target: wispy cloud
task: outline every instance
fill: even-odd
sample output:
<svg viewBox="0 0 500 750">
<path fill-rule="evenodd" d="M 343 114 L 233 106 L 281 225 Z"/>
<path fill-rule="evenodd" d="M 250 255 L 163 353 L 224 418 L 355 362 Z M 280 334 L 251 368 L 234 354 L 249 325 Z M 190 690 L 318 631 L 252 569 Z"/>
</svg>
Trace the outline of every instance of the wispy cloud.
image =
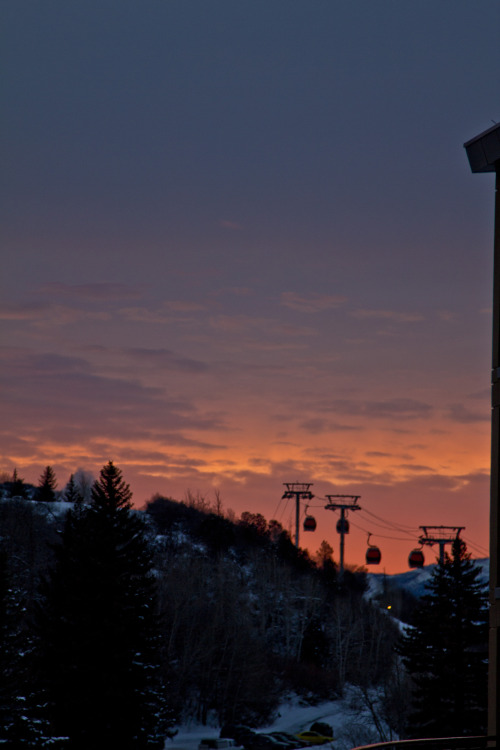
<svg viewBox="0 0 500 750">
<path fill-rule="evenodd" d="M 350 316 L 360 319 L 366 319 L 387 320 L 402 323 L 407 323 L 420 322 L 425 320 L 425 316 L 421 313 L 416 312 L 412 313 L 392 310 L 366 309 L 358 309 L 350 312 Z"/>
<path fill-rule="evenodd" d="M 472 411 L 463 404 L 459 403 L 454 403 L 449 405 L 446 411 L 447 417 L 454 422 L 467 423 L 488 421 L 492 418 L 488 409 Z"/>
<path fill-rule="evenodd" d="M 219 226 L 224 229 L 235 230 L 239 230 L 243 229 L 243 226 L 237 222 L 225 219 L 222 219 L 218 221 L 218 226 Z"/>
<path fill-rule="evenodd" d="M 204 311 L 207 309 L 206 305 L 196 302 L 185 300 L 168 300 L 162 303 L 162 308 L 170 311 L 177 312 L 197 312 Z"/>
<path fill-rule="evenodd" d="M 109 319 L 109 313 L 104 310 L 89 311 L 75 306 L 45 302 L 29 302 L 19 304 L 13 303 L 0 305 L 0 319 L 13 322 L 18 321 L 40 327 L 52 327 L 56 329 L 61 326 L 84 320 L 99 320 L 103 321 Z"/>
<path fill-rule="evenodd" d="M 334 295 L 316 294 L 304 295 L 294 292 L 283 292 L 281 295 L 281 304 L 287 307 L 301 312 L 310 313 L 318 313 L 323 311 L 337 308 L 346 302 L 346 297 L 339 295 Z"/>
<path fill-rule="evenodd" d="M 309 326 L 300 326 L 272 318 L 267 318 L 258 316 L 244 315 L 219 315 L 213 316 L 209 319 L 210 325 L 213 329 L 230 334 L 235 334 L 249 336 L 254 336 L 258 334 L 259 338 L 257 344 L 264 345 L 266 339 L 278 338 L 285 337 L 291 339 L 298 337 L 306 337 L 317 336 L 318 332 L 313 328 Z"/>
<path fill-rule="evenodd" d="M 174 320 L 174 316 L 170 313 L 155 309 L 150 309 L 142 306 L 140 307 L 129 307 L 121 308 L 116 312 L 126 320 L 133 322 L 151 324 L 164 324 Z"/>
<path fill-rule="evenodd" d="M 457 313 L 454 311 L 444 310 L 440 310 L 442 311 L 438 311 L 438 318 L 442 321 L 452 323 L 456 321 L 457 317 Z"/>
<path fill-rule="evenodd" d="M 396 467 L 400 470 L 402 470 L 411 474 L 413 473 L 424 474 L 430 475 L 434 473 L 432 467 L 425 465 L 416 464 L 408 463 L 403 463 L 405 464 L 400 464 Z"/>
<path fill-rule="evenodd" d="M 197 432 L 216 431 L 225 427 L 225 419 L 221 410 L 200 408 L 188 396 L 172 395 L 168 388 L 143 384 L 124 368 L 119 377 L 102 374 L 83 358 L 53 354 L 37 354 L 12 348 L 4 352 L 4 368 L 0 377 L 3 421 L 2 436 L 2 449 L 8 451 L 9 440 L 13 433 L 37 440 L 40 444 L 68 442 L 80 445 L 99 436 L 116 444 L 126 436 L 131 440 L 150 440 L 153 445 L 161 444 L 162 440 L 170 440 L 176 444 L 187 438 L 195 438 Z M 193 362 L 177 361 L 166 353 L 167 362 L 177 369 L 192 372 L 199 366 Z M 145 354 L 136 351 L 135 356 L 139 358 Z M 138 370 L 132 367 L 132 374 Z"/>
<path fill-rule="evenodd" d="M 207 305 L 197 302 L 186 300 L 168 300 L 159 305 L 152 305 L 130 306 L 119 308 L 116 312 L 125 319 L 133 322 L 150 324 L 149 323 L 163 324 L 181 320 L 190 320 L 195 317 L 195 313 L 202 313 L 207 311 Z"/>
<path fill-rule="evenodd" d="M 428 418 L 432 416 L 434 409 L 432 405 L 415 399 L 400 397 L 389 399 L 375 400 L 349 399 L 341 400 L 336 398 L 328 402 L 324 401 L 315 405 L 314 408 L 321 412 L 329 412 L 356 417 L 360 416 L 372 419 L 394 419 L 398 420 Z"/>
<path fill-rule="evenodd" d="M 22 304 L 10 303 L 0 303 L 0 319 L 7 321 L 36 321 L 42 316 L 46 316 L 48 311 L 52 309 L 49 304 L 41 303 L 26 303 Z"/>
<path fill-rule="evenodd" d="M 136 299 L 143 297 L 143 290 L 139 287 L 134 285 L 117 283 L 101 282 L 82 284 L 69 284 L 58 282 L 49 282 L 40 287 L 40 291 L 54 296 L 58 296 L 72 299 L 91 300 L 113 300 Z"/>
<path fill-rule="evenodd" d="M 319 434 L 328 433 L 333 434 L 339 432 L 359 430 L 359 426 L 345 424 L 341 424 L 319 417 L 312 417 L 312 418 L 301 421 L 299 424 L 300 429 L 310 434 Z"/>
<path fill-rule="evenodd" d="M 172 369 L 184 372 L 195 373 L 206 372 L 209 368 L 205 362 L 188 357 L 179 356 L 169 349 L 154 349 L 137 347 L 122 349 L 121 353 L 132 360 L 138 367 L 150 366 L 155 368 Z"/>
<path fill-rule="evenodd" d="M 253 294 L 255 290 L 253 288 L 244 286 L 231 286 L 227 287 L 223 287 L 217 290 L 216 296 L 220 297 L 224 297 L 228 295 L 232 295 L 238 297 L 247 297 Z"/>
</svg>

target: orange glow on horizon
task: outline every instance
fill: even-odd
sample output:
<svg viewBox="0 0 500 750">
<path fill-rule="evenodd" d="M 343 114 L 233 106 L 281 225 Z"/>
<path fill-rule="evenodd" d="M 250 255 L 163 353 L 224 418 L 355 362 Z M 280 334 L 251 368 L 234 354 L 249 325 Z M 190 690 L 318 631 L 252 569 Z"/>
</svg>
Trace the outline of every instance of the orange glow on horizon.
<svg viewBox="0 0 500 750">
<path fill-rule="evenodd" d="M 322 497 L 329 493 L 360 493 L 362 509 L 406 530 L 404 535 L 376 525 L 380 522 L 363 513 L 350 515 L 351 533 L 346 539 L 346 564 L 363 565 L 368 531 L 373 535 L 372 541 L 383 550 L 381 566 L 370 566 L 369 571 L 396 572 L 407 569 L 407 554 L 416 544 L 419 524 L 455 524 L 465 526 L 464 538 L 470 537 L 477 546 L 472 556 L 486 557 L 488 530 L 488 474 L 489 426 L 483 422 L 472 430 L 468 424 L 455 426 L 452 434 L 449 425 L 428 426 L 424 432 L 401 432 L 378 427 L 351 434 L 313 436 L 306 445 L 300 442 L 304 435 L 290 430 L 283 441 L 267 424 L 259 426 L 254 418 L 248 428 L 240 421 L 241 430 L 232 433 L 238 438 L 230 448 L 219 450 L 220 433 L 203 434 L 203 446 L 196 447 L 197 435 L 193 432 L 192 445 L 165 445 L 152 439 L 94 438 L 86 444 L 58 444 L 54 441 L 31 444 L 26 453 L 10 456 L 10 462 L 25 480 L 36 484 L 44 466 L 50 464 L 55 468 L 60 490 L 77 467 L 89 470 L 96 476 L 104 463 L 111 459 L 119 466 L 133 491 L 136 505 L 140 506 L 156 493 L 182 500 L 189 491 L 211 498 L 215 489 L 220 491 L 224 505 L 239 515 L 245 510 L 262 513 L 268 520 L 277 516 L 294 537 L 294 510 L 279 507 L 283 481 L 312 481 L 315 496 L 310 511 L 317 519 L 317 530 L 311 535 L 300 530 L 300 543 L 314 555 L 324 538 L 332 545 L 336 561 L 340 544 L 335 529 L 337 515 L 322 510 Z M 433 551 L 427 550 L 426 561 L 434 561 Z M 268 436 L 257 440 L 255 433 Z M 375 445 L 384 449 L 367 450 Z"/>
</svg>

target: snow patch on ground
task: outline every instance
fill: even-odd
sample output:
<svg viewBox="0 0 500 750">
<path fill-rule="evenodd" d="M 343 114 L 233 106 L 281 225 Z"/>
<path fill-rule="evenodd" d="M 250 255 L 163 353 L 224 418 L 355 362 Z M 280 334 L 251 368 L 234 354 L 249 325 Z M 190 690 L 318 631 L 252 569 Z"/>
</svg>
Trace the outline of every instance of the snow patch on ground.
<svg viewBox="0 0 500 750">
<path fill-rule="evenodd" d="M 355 747 L 380 741 L 384 739 L 397 739 L 387 731 L 387 737 L 382 739 L 375 729 L 369 712 L 365 705 L 359 689 L 353 686 L 349 686 L 345 689 L 343 698 L 333 701 L 321 703 L 317 705 L 309 705 L 296 696 L 292 697 L 281 705 L 273 722 L 267 726 L 260 728 L 258 732 L 267 733 L 275 731 L 284 731 L 294 734 L 308 729 L 316 721 L 322 721 L 332 726 L 335 740 L 332 744 L 335 750 L 350 750 Z M 219 736 L 219 727 L 194 725 L 176 727 L 178 731 L 174 738 L 166 741 L 165 750 L 197 750 L 200 739 Z M 330 745 L 324 745 L 325 750 L 330 750 Z"/>
</svg>

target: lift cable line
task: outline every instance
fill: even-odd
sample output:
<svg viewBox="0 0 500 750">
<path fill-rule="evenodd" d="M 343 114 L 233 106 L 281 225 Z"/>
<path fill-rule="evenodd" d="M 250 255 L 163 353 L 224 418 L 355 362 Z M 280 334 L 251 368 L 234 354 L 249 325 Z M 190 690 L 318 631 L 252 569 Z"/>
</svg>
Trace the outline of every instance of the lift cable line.
<svg viewBox="0 0 500 750">
<path fill-rule="evenodd" d="M 334 494 L 325 496 L 328 501 L 324 509 L 335 511 L 340 510 L 341 516 L 337 524 L 337 530 L 340 534 L 340 567 L 339 574 L 342 578 L 344 571 L 344 558 L 345 534 L 348 533 L 349 527 L 346 516 L 349 511 L 362 510 L 357 501 L 360 499 L 360 495 L 345 495 Z"/>
<path fill-rule="evenodd" d="M 370 546 L 369 537 L 374 535 L 365 528 L 357 523 L 352 522 L 353 526 L 367 534 L 368 534 L 368 548 L 366 554 L 366 560 L 367 564 L 376 564 L 380 563 L 381 557 L 380 550 L 374 546 Z M 409 568 L 422 567 L 424 563 L 424 559 L 423 554 L 420 549 L 413 549 L 410 553 L 408 560 Z M 396 537 L 378 533 L 374 536 L 381 539 L 387 539 L 393 541 L 397 541 L 408 542 L 408 537 Z"/>
<path fill-rule="evenodd" d="M 407 542 L 409 537 L 397 537 L 376 533 L 378 534 L 374 534 L 370 532 L 365 528 L 352 520 L 352 526 L 367 534 L 371 533 L 372 536 L 376 536 L 378 538 L 391 540 L 396 541 L 402 541 Z"/>
<path fill-rule="evenodd" d="M 310 503 L 305 507 L 309 508 L 318 509 L 324 509 L 324 505 L 322 504 L 312 504 Z"/>
<path fill-rule="evenodd" d="M 415 533 L 415 527 L 406 526 L 401 524 L 396 524 L 381 517 L 366 509 L 363 509 L 363 512 L 371 516 L 381 522 L 382 522 L 395 529 L 402 532 L 407 531 L 413 534 Z"/>
<path fill-rule="evenodd" d="M 488 557 L 488 551 L 486 548 L 479 544 L 471 540 L 467 537 L 465 540 L 468 548 L 472 548 L 474 550 L 483 557 Z"/>
<path fill-rule="evenodd" d="M 283 500 L 283 497 L 281 497 L 276 507 L 275 511 L 272 517 L 277 519 L 275 520 L 279 520 L 278 513 L 280 507 Z M 284 509 L 281 514 L 282 517 L 284 513 Z"/>
<path fill-rule="evenodd" d="M 368 520 L 371 524 L 390 531 L 395 531 L 402 534 L 406 534 L 407 538 L 414 538 L 414 537 L 418 531 L 415 527 L 411 532 L 403 529 L 393 525 L 384 524 L 370 519 L 363 519 L 364 521 Z"/>
<path fill-rule="evenodd" d="M 300 510 L 300 499 L 310 500 L 314 497 L 313 493 L 308 489 L 312 486 L 312 483 L 302 483 L 297 482 L 293 483 L 283 483 L 286 488 L 281 499 L 291 499 L 295 498 L 296 504 L 295 512 L 296 524 L 295 547 L 299 548 L 299 532 Z"/>
</svg>

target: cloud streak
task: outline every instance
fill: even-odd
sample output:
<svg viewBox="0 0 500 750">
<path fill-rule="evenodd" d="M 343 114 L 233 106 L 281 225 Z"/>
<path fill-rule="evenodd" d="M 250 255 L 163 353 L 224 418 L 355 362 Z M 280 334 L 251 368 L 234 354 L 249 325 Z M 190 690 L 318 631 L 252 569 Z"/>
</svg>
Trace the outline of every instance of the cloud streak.
<svg viewBox="0 0 500 750">
<path fill-rule="evenodd" d="M 113 301 L 134 300 L 142 297 L 144 293 L 141 289 L 133 285 L 113 282 L 106 282 L 79 284 L 70 284 L 59 282 L 48 282 L 40 287 L 40 291 L 45 294 L 73 300 L 108 302 Z"/>
<path fill-rule="evenodd" d="M 350 312 L 349 314 L 353 317 L 362 320 L 384 320 L 399 323 L 417 323 L 425 321 L 425 317 L 422 313 L 414 312 L 406 312 L 391 310 L 369 309 L 358 309 Z"/>
<path fill-rule="evenodd" d="M 344 295 L 331 295 L 315 293 L 307 296 L 299 294 L 295 292 L 283 292 L 281 295 L 281 304 L 291 309 L 301 312 L 311 314 L 319 313 L 328 310 L 336 309 L 342 306 L 348 300 Z"/>
</svg>

